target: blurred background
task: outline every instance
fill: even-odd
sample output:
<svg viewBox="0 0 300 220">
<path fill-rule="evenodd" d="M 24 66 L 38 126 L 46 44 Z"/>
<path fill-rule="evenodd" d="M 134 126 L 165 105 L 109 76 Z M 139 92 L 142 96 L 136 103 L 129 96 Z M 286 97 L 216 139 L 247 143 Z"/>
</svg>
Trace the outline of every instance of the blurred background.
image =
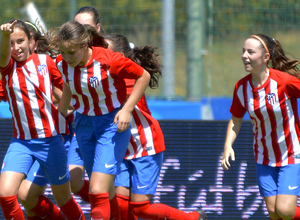
<svg viewBox="0 0 300 220">
<path fill-rule="evenodd" d="M 80 7 L 89 5 L 95 7 L 100 15 L 100 21 L 106 33 L 116 32 L 127 36 L 130 41 L 136 45 L 143 46 L 150 44 L 157 47 L 161 55 L 161 61 L 164 66 L 163 76 L 158 89 L 146 89 L 150 107 L 157 119 L 230 119 L 229 109 L 234 86 L 239 79 L 246 75 L 241 59 L 242 47 L 246 38 L 253 34 L 264 33 L 279 40 L 288 56 L 300 58 L 298 42 L 298 37 L 300 26 L 300 1 L 294 0 L 205 0 L 88 0 L 37 0 L 33 1 L 19 0 L 1 0 L 0 17 L 0 22 L 4 23 L 10 19 L 15 18 L 27 19 L 35 22 L 37 18 L 47 29 L 60 26 L 64 22 L 71 20 L 76 12 Z M 171 109 L 179 109 L 173 114 L 169 113 Z M 186 114 L 189 108 L 193 110 Z"/>
<path fill-rule="evenodd" d="M 159 88 L 154 90 L 148 88 L 146 92 L 148 103 L 154 117 L 160 121 L 164 134 L 167 148 L 157 190 L 152 202 L 162 202 L 186 211 L 201 207 L 207 212 L 209 219 L 269 219 L 264 202 L 258 191 L 252 149 L 252 124 L 248 121 L 244 123 L 234 147 L 236 151 L 236 160 L 231 170 L 224 173 L 220 166 L 228 121 L 231 116 L 229 110 L 235 83 L 246 75 L 241 59 L 242 49 L 245 39 L 253 34 L 264 33 L 279 40 L 288 56 L 300 59 L 299 41 L 300 21 L 300 0 L 148 0 L 37 0 L 33 1 L 19 0 L 1 0 L 0 15 L 1 24 L 13 18 L 25 19 L 34 22 L 38 21 L 47 30 L 61 25 L 66 21 L 71 20 L 78 9 L 84 6 L 93 6 L 99 11 L 101 23 L 107 33 L 119 33 L 127 36 L 130 42 L 138 46 L 152 45 L 158 48 L 164 68 Z M 12 130 L 11 116 L 7 103 L 1 102 L 0 107 L 0 162 L 10 141 Z M 76 198 L 88 216 L 89 206 Z M 51 196 L 50 187 L 45 194 Z M 245 120 L 250 119 L 245 115 Z"/>
</svg>

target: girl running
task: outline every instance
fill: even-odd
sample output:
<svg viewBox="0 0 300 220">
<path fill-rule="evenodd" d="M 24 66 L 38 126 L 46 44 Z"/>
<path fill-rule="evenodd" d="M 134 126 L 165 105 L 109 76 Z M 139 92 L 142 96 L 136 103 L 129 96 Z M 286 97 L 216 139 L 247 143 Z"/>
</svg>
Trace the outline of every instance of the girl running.
<svg viewBox="0 0 300 220">
<path fill-rule="evenodd" d="M 150 80 L 150 76 L 148 72 L 134 62 L 118 53 L 113 53 L 111 50 L 105 49 L 107 45 L 104 39 L 97 32 L 92 26 L 85 26 L 75 21 L 69 21 L 62 25 L 54 39 L 54 43 L 58 45 L 61 55 L 56 58 L 57 65 L 62 74 L 65 81 L 62 98 L 59 104 L 58 108 L 65 116 L 67 113 L 67 109 L 71 99 L 76 112 L 75 125 L 75 131 L 78 143 L 85 167 L 90 179 L 90 189 L 89 198 L 91 205 L 91 215 L 92 219 L 103 219 L 108 220 L 111 216 L 109 200 L 115 197 L 115 193 L 114 178 L 126 152 L 130 137 L 130 118 L 135 105 L 142 96 Z M 125 78 L 137 79 L 130 97 L 126 100 L 126 93 Z"/>
<path fill-rule="evenodd" d="M 248 111 L 253 125 L 254 139 L 253 147 L 257 171 L 258 184 L 260 193 L 264 198 L 271 219 L 300 219 L 300 207 L 297 206 L 297 201 L 300 191 L 300 144 L 299 117 L 298 113 L 297 100 L 300 96 L 300 75 L 297 67 L 298 61 L 287 58 L 279 42 L 275 39 L 262 34 L 251 35 L 245 42 L 243 48 L 242 59 L 246 72 L 251 73 L 237 82 L 234 91 L 232 104 L 230 109 L 232 116 L 228 126 L 223 156 L 221 163 L 222 167 L 227 171 L 230 167 L 229 158 L 236 160 L 232 146 L 237 136 L 242 124 L 243 117 Z"/>
</svg>

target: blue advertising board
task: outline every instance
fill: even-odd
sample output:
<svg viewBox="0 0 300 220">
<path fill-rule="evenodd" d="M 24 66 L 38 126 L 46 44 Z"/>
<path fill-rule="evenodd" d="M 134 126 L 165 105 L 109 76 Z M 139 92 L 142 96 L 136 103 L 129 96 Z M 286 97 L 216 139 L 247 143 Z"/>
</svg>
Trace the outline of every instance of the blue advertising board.
<svg viewBox="0 0 300 220">
<path fill-rule="evenodd" d="M 252 132 L 252 126 L 249 121 L 245 121 L 234 145 L 236 156 L 236 161 L 232 162 L 230 170 L 224 171 L 220 166 L 228 121 L 172 120 L 159 120 L 160 124 L 164 133 L 165 141 L 167 149 L 164 154 L 164 162 L 161 170 L 156 194 L 152 198 L 152 202 L 157 203 L 163 203 L 185 211 L 195 210 L 199 207 L 206 211 L 209 220 L 218 219 L 268 219 L 267 211 L 262 197 L 260 196 L 256 182 L 256 177 L 255 166 L 252 148 L 253 135 Z M 12 120 L 3 118 L 0 122 L 1 133 L 0 134 L 0 163 L 2 163 L 4 155 L 11 139 L 12 129 Z M 86 217 L 89 218 L 90 205 L 83 202 L 79 197 L 75 197 L 85 213 Z M 48 187 L 44 193 L 53 200 L 53 198 L 50 187 Z M 0 219 L 3 219 L 2 212 L 0 209 Z"/>
</svg>

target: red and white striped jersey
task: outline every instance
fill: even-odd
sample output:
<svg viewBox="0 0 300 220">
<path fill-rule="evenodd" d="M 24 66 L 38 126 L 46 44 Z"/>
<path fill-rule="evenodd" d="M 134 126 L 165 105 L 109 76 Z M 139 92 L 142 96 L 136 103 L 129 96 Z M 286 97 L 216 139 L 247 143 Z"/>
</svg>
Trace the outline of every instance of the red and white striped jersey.
<svg viewBox="0 0 300 220">
<path fill-rule="evenodd" d="M 11 59 L 7 67 L 0 69 L 2 76 L 2 80 L 5 97 L 9 103 L 11 112 L 13 117 L 13 137 L 21 139 L 30 139 L 50 137 L 62 133 L 66 133 L 67 129 L 67 125 L 63 116 L 58 111 L 52 103 L 52 85 L 61 89 L 63 85 L 63 81 L 61 75 L 56 66 L 55 63 L 49 56 L 41 54 L 33 54 L 25 61 L 17 62 Z"/>
<path fill-rule="evenodd" d="M 145 156 L 153 155 L 161 152 L 165 150 L 165 145 L 163 133 L 161 129 L 158 121 L 151 116 L 151 113 L 147 103 L 145 95 L 144 94 L 135 107 L 132 113 L 131 124 L 131 137 L 129 145 L 127 151 L 125 155 L 125 159 L 129 160 Z M 131 79 L 125 79 L 127 98 L 131 93 L 136 80 Z"/>
<path fill-rule="evenodd" d="M 131 137 L 130 142 L 125 155 L 125 159 L 133 159 L 145 156 L 153 155 L 161 152 L 165 150 L 165 146 L 164 137 L 160 126 L 158 121 L 152 117 L 146 101 L 145 95 L 139 100 L 139 101 L 132 113 L 131 124 Z"/>
<path fill-rule="evenodd" d="M 254 150 L 255 160 L 258 164 L 262 164 L 277 167 L 284 166 L 290 164 L 300 163 L 299 122 L 297 100 L 300 96 L 300 80 L 295 77 L 283 72 L 269 68 L 270 73 L 266 82 L 261 87 L 254 87 L 251 81 L 251 73 L 236 83 L 234 92 L 232 105 L 230 111 L 234 117 L 242 118 L 246 112 L 248 112 L 253 125 L 254 139 Z"/>
<path fill-rule="evenodd" d="M 125 78 L 136 79 L 140 77 L 143 73 L 143 68 L 129 59 L 125 57 L 120 53 L 115 53 L 108 49 L 97 47 L 92 47 L 92 57 L 86 66 L 77 66 L 74 68 L 68 66 L 67 62 L 62 59 L 61 55 L 57 57 L 56 61 L 58 69 L 60 70 L 66 83 L 69 84 L 72 94 L 72 98 L 71 102 L 77 112 L 86 115 L 93 116 L 106 114 L 123 105 L 126 100 L 126 89 L 124 80 Z"/>
</svg>

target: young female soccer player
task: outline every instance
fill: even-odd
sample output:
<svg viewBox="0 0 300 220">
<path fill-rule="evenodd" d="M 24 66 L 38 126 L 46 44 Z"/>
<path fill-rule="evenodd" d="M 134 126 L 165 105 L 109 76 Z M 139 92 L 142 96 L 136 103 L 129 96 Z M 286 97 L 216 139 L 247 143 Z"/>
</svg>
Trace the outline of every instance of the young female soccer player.
<svg viewBox="0 0 300 220">
<path fill-rule="evenodd" d="M 185 212 L 163 204 L 150 204 L 151 196 L 155 194 L 163 159 L 163 151 L 165 150 L 164 137 L 158 122 L 152 116 L 147 104 L 145 94 L 137 104 L 133 112 L 133 116 L 131 122 L 131 139 L 124 159 L 121 165 L 121 168 L 115 178 L 116 192 L 122 215 L 122 219 L 132 220 L 137 218 L 146 219 L 183 219 L 198 220 L 206 219 L 205 213 L 200 209 L 194 212 Z M 103 36 L 108 43 L 108 48 L 116 52 L 121 52 L 124 56 L 129 58 L 139 64 L 150 73 L 151 79 L 149 84 L 150 88 L 157 88 L 159 78 L 161 75 L 161 66 L 158 60 L 158 55 L 152 46 L 138 47 L 131 48 L 126 37 L 119 34 L 110 34 Z M 136 80 L 129 79 L 125 79 L 128 97 Z"/>
<path fill-rule="evenodd" d="M 22 182 L 19 188 L 18 193 L 18 199 L 22 204 L 25 209 L 25 213 L 28 220 L 33 220 L 42 218 L 45 219 L 51 219 L 64 220 L 65 217 L 60 210 L 50 199 L 43 195 L 43 192 L 49 182 L 44 171 L 43 170 L 38 161 L 35 161 L 31 168 L 28 172 L 25 179 Z M 31 40 L 30 49 L 31 53 L 36 53 L 45 54 L 49 51 L 47 47 L 48 43 L 46 37 L 39 30 L 36 25 L 28 21 L 25 21 L 30 33 L 30 42 Z M 61 93 L 60 89 L 53 87 L 53 104 L 55 104 L 55 100 L 54 96 L 60 99 Z M 68 137 L 73 134 L 64 135 L 64 140 Z"/>
<path fill-rule="evenodd" d="M 80 208 L 71 195 L 69 183 L 69 175 L 67 163 L 67 158 L 63 144 L 62 138 L 60 134 L 65 133 L 66 129 L 65 119 L 60 115 L 52 103 L 52 84 L 61 89 L 63 82 L 61 76 L 52 59 L 48 55 L 35 54 L 31 54 L 30 47 L 31 43 L 29 29 L 23 21 L 19 20 L 12 20 L 7 23 L 0 26 L 2 34 L 0 46 L 0 64 L 4 93 L 7 100 L 8 100 L 13 117 L 14 130 L 13 137 L 3 162 L 0 179 L 0 203 L 5 219 L 24 219 L 23 213 L 18 203 L 16 194 L 21 183 L 34 161 L 38 161 L 42 167 L 51 185 L 54 196 L 64 215 L 69 219 L 85 219 Z"/>
<path fill-rule="evenodd" d="M 227 171 L 230 167 L 229 158 L 236 160 L 232 146 L 236 138 L 241 127 L 244 114 L 248 111 L 253 125 L 254 137 L 254 153 L 257 170 L 258 184 L 261 194 L 264 198 L 271 219 L 300 219 L 300 209 L 297 205 L 297 201 L 300 191 L 300 144 L 299 117 L 298 113 L 297 100 L 300 96 L 300 77 L 299 72 L 296 66 L 299 62 L 287 58 L 279 42 L 275 39 L 262 34 L 257 34 L 249 37 L 244 44 L 242 58 L 246 71 L 251 74 L 238 81 L 235 87 L 231 109 L 232 117 L 228 125 L 223 157 L 221 163 L 222 167 Z"/>
<path fill-rule="evenodd" d="M 57 57 L 56 61 L 65 81 L 62 98 L 59 104 L 58 108 L 65 116 L 71 99 L 76 112 L 75 125 L 75 131 L 78 143 L 83 159 L 85 167 L 90 179 L 90 191 L 89 198 L 91 205 L 91 218 L 96 219 L 110 219 L 110 204 L 109 200 L 115 196 L 114 178 L 118 168 L 124 157 L 130 138 L 130 123 L 131 113 L 144 92 L 150 80 L 150 74 L 134 62 L 118 53 L 114 53 L 110 50 L 103 48 L 107 46 L 104 39 L 99 35 L 93 27 L 89 26 L 85 26 L 75 21 L 70 21 L 65 23 L 60 27 L 55 40 L 59 47 L 61 55 Z M 126 78 L 137 79 L 132 92 L 126 101 L 126 88 L 124 80 Z M 97 45 L 103 47 L 93 47 Z"/>
<path fill-rule="evenodd" d="M 81 7 L 76 13 L 73 20 L 77 21 L 84 25 L 86 24 L 95 27 L 98 33 L 100 34 L 104 34 L 104 30 L 100 22 L 99 18 L 99 14 L 97 10 L 93 7 L 89 6 L 83 6 L 85 7 Z"/>
<path fill-rule="evenodd" d="M 163 134 L 157 121 L 152 117 L 146 101 L 145 94 L 138 103 L 138 105 L 133 112 L 133 117 L 130 143 L 123 163 L 127 163 L 131 164 L 131 159 L 135 159 L 140 158 L 140 164 L 145 163 L 145 159 L 154 160 L 153 164 L 156 164 L 156 170 L 153 165 L 150 170 L 152 174 L 147 173 L 147 177 L 143 176 L 143 181 L 151 181 L 147 189 L 139 189 L 144 192 L 139 195 L 132 193 L 133 196 L 141 198 L 143 202 L 150 201 L 151 195 L 155 193 L 160 169 L 162 163 L 163 155 L 162 151 L 165 150 Z M 154 88 L 158 86 L 158 82 L 161 72 L 161 67 L 158 61 L 153 47 L 135 48 L 134 53 L 130 48 L 127 38 L 122 35 L 114 34 L 104 36 L 109 44 L 109 49 L 111 49 L 115 52 L 121 52 L 122 54 L 136 62 L 146 69 L 151 75 L 150 87 Z M 133 171 L 125 169 L 126 165 L 122 164 L 123 168 L 123 175 L 117 175 L 115 183 L 117 184 L 118 199 L 121 209 L 122 215 L 122 219 L 130 219 L 134 217 L 129 207 L 130 184 L 128 182 L 135 175 L 131 175 Z M 143 208 L 146 210 L 139 215 L 145 215 L 151 213 L 149 219 L 155 218 L 159 215 L 158 211 L 162 211 L 169 210 L 165 213 L 174 213 L 170 217 L 180 218 L 185 215 L 190 215 L 167 206 L 161 205 L 160 209 L 157 209 L 158 204 L 150 206 L 146 203 L 142 206 L 137 211 Z M 75 20 L 83 24 L 87 24 L 96 27 L 94 22 L 90 22 L 96 18 L 87 20 L 75 15 L 74 20 Z M 125 79 L 127 91 L 127 95 L 129 96 L 135 81 L 134 79 Z M 202 213 L 201 219 L 205 219 L 205 213 L 201 210 L 197 210 Z M 84 195 L 86 190 L 82 187 L 81 195 Z M 143 129 L 143 127 L 145 123 L 149 126 Z M 196 218 L 200 214 L 193 213 Z M 134 193 L 137 189 L 133 187 Z M 152 164 L 149 160 L 147 164 Z M 157 212 L 152 212 L 154 208 Z M 115 198 L 109 202 L 115 201 Z M 89 16 L 93 16 L 92 12 Z M 99 16 L 97 16 L 97 20 L 99 20 Z M 137 162 L 135 166 L 139 166 Z M 136 186 L 139 182 L 135 182 Z M 125 177 L 125 180 L 120 177 Z M 151 191 L 151 193 L 146 193 Z"/>
</svg>

